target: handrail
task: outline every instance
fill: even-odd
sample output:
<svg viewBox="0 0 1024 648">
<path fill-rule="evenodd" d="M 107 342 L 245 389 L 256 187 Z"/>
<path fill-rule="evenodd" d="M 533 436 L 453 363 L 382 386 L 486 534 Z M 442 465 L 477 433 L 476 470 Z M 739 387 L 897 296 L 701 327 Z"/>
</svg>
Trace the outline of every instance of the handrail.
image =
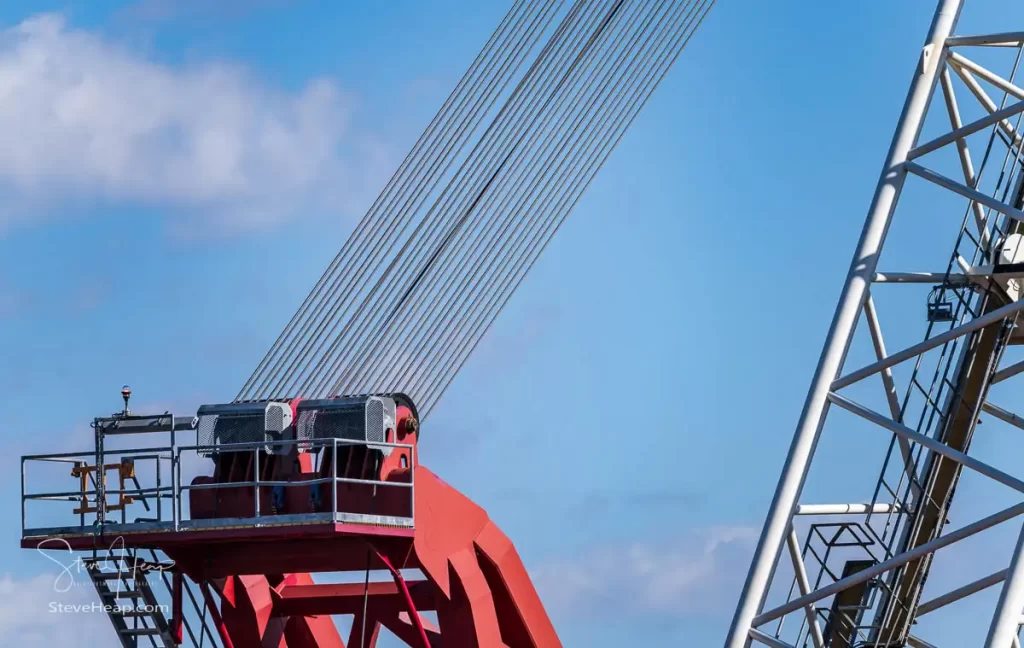
<svg viewBox="0 0 1024 648">
<path fill-rule="evenodd" d="M 276 447 L 331 448 L 335 457 L 339 446 L 363 446 L 407 450 L 412 454 L 416 450 L 412 444 L 377 442 L 336 438 L 318 439 L 294 439 L 253 441 L 222 444 L 176 444 L 175 432 L 171 431 L 171 446 L 106 450 L 101 447 L 91 451 L 26 455 L 22 457 L 22 531 L 26 531 L 26 503 L 30 501 L 75 501 L 92 497 L 105 512 L 109 512 L 106 496 L 133 496 L 150 511 L 149 497 L 156 498 L 156 519 L 136 518 L 136 523 L 145 521 L 172 524 L 175 531 L 180 530 L 183 517 L 183 503 L 186 492 L 232 488 L 253 488 L 254 519 L 269 517 L 260 513 L 261 487 L 302 487 L 326 484 L 354 484 L 373 487 L 374 491 L 379 487 L 409 488 L 410 500 L 408 519 L 411 523 L 415 504 L 414 487 L 414 471 L 410 471 L 409 482 L 399 482 L 338 476 L 337 462 L 332 462 L 331 476 L 291 481 L 260 479 L 260 454 Z M 109 463 L 154 461 L 156 485 L 143 487 L 136 481 L 137 488 L 111 488 L 93 482 L 94 489 L 52 492 L 27 492 L 26 467 L 28 463 L 63 463 L 85 465 L 97 460 L 103 465 Z M 254 458 L 254 479 L 242 482 L 182 484 L 183 453 L 201 455 L 251 451 Z M 338 489 L 332 488 L 331 516 L 335 520 L 339 512 Z M 161 501 L 166 498 L 172 499 L 171 520 L 164 520 L 165 510 Z M 165 483 L 166 474 L 159 467 L 165 460 L 171 463 L 170 485 Z M 122 507 L 120 524 L 127 524 L 127 514 Z M 87 528 L 85 513 L 79 516 L 81 528 Z M 112 522 L 103 514 L 97 514 L 97 521 Z M 415 465 L 411 455 L 409 466 Z"/>
</svg>

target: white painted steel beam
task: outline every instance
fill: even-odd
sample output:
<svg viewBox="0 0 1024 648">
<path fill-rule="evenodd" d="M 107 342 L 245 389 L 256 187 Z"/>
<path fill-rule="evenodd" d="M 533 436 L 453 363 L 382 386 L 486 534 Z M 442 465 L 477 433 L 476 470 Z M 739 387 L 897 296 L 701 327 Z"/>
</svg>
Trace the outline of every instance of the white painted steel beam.
<svg viewBox="0 0 1024 648">
<path fill-rule="evenodd" d="M 1003 569 L 980 579 L 974 581 L 944 594 L 924 602 L 918 606 L 917 613 L 919 617 L 958 601 L 971 595 L 1000 583 L 1006 578 L 1007 570 Z"/>
<path fill-rule="evenodd" d="M 989 113 L 994 112 L 999 109 L 994 100 L 986 93 L 972 73 L 961 66 L 953 65 L 952 68 L 962 80 L 968 89 Z M 998 122 L 1001 128 L 1013 141 L 1016 146 L 1020 146 L 1022 142 L 1022 138 L 1011 123 L 1005 120 Z"/>
<path fill-rule="evenodd" d="M 1021 612 L 1024 608 L 1024 526 L 1022 526 L 1014 552 L 1007 572 L 985 644 L 985 648 L 1003 648 L 1017 637 L 1021 619 Z"/>
<path fill-rule="evenodd" d="M 801 596 L 807 596 L 811 591 L 810 584 L 800 549 L 799 542 L 795 531 L 792 527 L 787 537 L 787 544 L 796 580 Z M 805 609 L 805 615 L 811 638 L 815 648 L 824 648 L 824 639 L 816 615 L 814 605 L 807 605 Z"/>
<path fill-rule="evenodd" d="M 832 391 L 839 390 L 887 368 L 909 359 L 961 336 L 999 321 L 1024 310 L 1024 300 L 1006 305 L 962 325 L 941 333 L 935 336 L 889 356 L 886 360 L 873 363 L 835 380 L 832 384 Z"/>
<path fill-rule="evenodd" d="M 832 402 L 841 407 L 930 450 L 1024 494 L 1024 481 L 1017 478 L 975 458 L 954 449 L 931 437 L 919 433 L 908 427 L 894 421 L 847 398 L 832 392 L 829 397 Z"/>
<path fill-rule="evenodd" d="M 751 629 L 749 633 L 750 638 L 757 640 L 759 642 L 772 648 L 797 648 L 791 644 L 784 642 L 756 629 Z"/>
<path fill-rule="evenodd" d="M 953 66 L 968 70 L 977 77 L 983 79 L 1004 92 L 1018 99 L 1024 99 L 1024 89 L 1021 88 L 977 63 L 956 52 L 949 52 L 948 59 Z"/>
<path fill-rule="evenodd" d="M 909 161 L 904 164 L 907 171 L 946 189 L 990 208 L 1000 213 L 1010 216 L 1015 219 L 1024 221 L 1024 211 L 1019 210 L 975 189 L 966 186 L 914 162 Z"/>
<path fill-rule="evenodd" d="M 1003 421 L 1020 429 L 1024 430 L 1024 421 L 1021 417 L 998 406 L 987 401 L 982 404 L 982 410 Z"/>
<path fill-rule="evenodd" d="M 951 127 L 955 131 L 961 129 L 963 125 L 952 82 L 948 69 L 943 69 L 940 78 L 940 84 L 945 102 Z M 962 173 L 966 184 L 973 188 L 977 188 L 977 179 L 967 143 L 965 139 L 956 139 L 956 145 Z M 971 208 L 979 234 L 979 239 L 983 250 L 990 251 L 991 244 L 986 215 L 980 204 L 972 201 Z"/>
<path fill-rule="evenodd" d="M 940 272 L 877 272 L 873 281 L 876 283 L 910 283 L 933 284 L 942 283 L 946 277 L 946 273 Z M 964 285 L 969 284 L 972 278 L 966 275 L 953 273 L 949 276 L 950 282 L 955 285 Z"/>
<path fill-rule="evenodd" d="M 855 585 L 868 581 L 904 564 L 933 553 L 938 550 L 1013 518 L 1024 514 L 1024 503 L 1019 503 L 926 543 L 825 586 L 808 595 L 796 598 L 759 615 L 753 619 L 753 625 L 759 626 L 847 589 Z"/>
<path fill-rule="evenodd" d="M 946 40 L 947 47 L 981 46 L 1010 47 L 1014 47 L 1019 46 L 1024 39 L 1024 32 L 1008 32 L 1004 33 L 999 33 L 983 35 L 963 36 L 954 36 Z"/>
<path fill-rule="evenodd" d="M 908 159 L 912 160 L 927 154 L 954 142 L 960 142 L 970 135 L 993 125 L 1005 119 L 1019 114 L 1024 111 L 1024 101 L 1019 101 L 987 115 L 967 125 L 958 127 L 954 130 L 917 147 L 908 154 Z"/>
<path fill-rule="evenodd" d="M 755 618 L 762 607 L 803 487 L 814 451 L 829 408 L 829 395 L 833 382 L 840 373 L 869 287 L 875 276 L 878 261 L 906 176 L 907 154 L 916 144 L 944 62 L 946 40 L 951 37 L 962 7 L 963 0 L 939 0 L 890 148 L 882 169 L 834 316 L 760 537 L 738 603 L 725 644 L 726 648 L 744 648 L 749 645 Z"/>
<path fill-rule="evenodd" d="M 1024 361 L 1020 361 L 998 371 L 993 376 L 991 381 L 992 385 L 1017 375 L 1022 372 L 1024 372 Z"/>
<path fill-rule="evenodd" d="M 887 503 L 867 504 L 859 504 L 804 504 L 798 505 L 794 514 L 802 516 L 811 515 L 843 515 L 866 514 L 870 513 L 875 514 L 886 514 L 899 508 Z"/>
</svg>

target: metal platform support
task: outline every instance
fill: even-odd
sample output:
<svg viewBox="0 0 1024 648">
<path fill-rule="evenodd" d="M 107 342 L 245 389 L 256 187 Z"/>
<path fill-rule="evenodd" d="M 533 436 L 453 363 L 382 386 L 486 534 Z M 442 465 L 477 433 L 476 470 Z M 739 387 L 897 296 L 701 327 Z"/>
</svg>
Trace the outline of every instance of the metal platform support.
<svg viewBox="0 0 1024 648">
<path fill-rule="evenodd" d="M 1024 92 L 1013 80 L 1024 59 L 1024 31 L 961 37 L 953 34 L 967 0 L 939 0 L 781 475 L 727 636 L 725 648 L 744 648 L 754 642 L 768 646 L 838 645 L 827 629 L 822 637 L 812 610 L 856 609 L 858 618 L 840 644 L 879 648 L 932 644 L 918 635 L 917 619 L 959 599 L 937 591 L 928 603 L 920 604 L 935 552 L 1024 513 L 1021 503 L 950 531 L 948 512 L 964 468 L 1024 494 L 1024 475 L 1013 474 L 969 454 L 976 426 L 983 417 L 1019 427 L 1020 417 L 988 402 L 989 387 L 1024 372 L 1024 361 L 1000 367 L 1006 348 L 1022 343 L 1024 262 L 1024 137 L 1021 133 Z M 874 492 L 851 492 L 849 501 L 865 504 L 821 506 L 800 501 L 832 404 L 855 415 L 860 423 L 886 431 L 890 441 L 882 460 Z M 879 260 L 905 184 L 911 180 L 944 193 L 944 204 L 960 200 L 965 209 L 959 227 L 937 214 L 925 227 L 948 227 L 953 248 L 946 270 L 879 272 Z M 871 549 L 821 562 L 814 574 L 794 557 L 793 571 L 779 563 L 784 544 L 795 557 L 794 519 L 798 515 L 844 515 L 872 538 Z M 872 291 L 883 286 L 893 290 L 917 290 L 926 339 L 893 352 L 887 348 Z M 989 646 L 1005 648 L 1015 643 L 1024 598 L 1022 546 L 1017 547 L 989 633 Z M 851 371 L 845 369 L 860 317 L 865 318 L 875 360 Z M 999 74 L 976 62 L 969 48 L 992 48 L 1011 55 L 1009 74 Z M 846 389 L 878 375 L 880 412 L 852 397 Z M 859 475 L 879 468 L 856 456 L 845 469 Z M 941 123 L 941 135 L 919 142 L 925 124 Z M 913 365 L 909 381 L 898 379 L 892 368 L 901 363 Z M 941 149 L 956 152 L 944 159 L 949 171 L 937 171 L 944 158 L 928 155 Z M 780 586 L 783 578 L 792 578 L 788 599 Z M 964 586 L 958 598 L 983 589 Z M 988 576 L 985 588 L 999 583 Z M 965 108 L 980 116 L 965 118 Z M 792 614 L 797 623 L 782 624 Z M 971 143 L 985 140 L 980 150 Z"/>
</svg>

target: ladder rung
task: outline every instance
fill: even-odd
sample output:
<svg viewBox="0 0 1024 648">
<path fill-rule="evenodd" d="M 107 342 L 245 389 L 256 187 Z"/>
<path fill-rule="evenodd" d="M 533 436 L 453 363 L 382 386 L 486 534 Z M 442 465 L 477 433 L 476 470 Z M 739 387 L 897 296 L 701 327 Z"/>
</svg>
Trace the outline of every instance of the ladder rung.
<svg viewBox="0 0 1024 648">
<path fill-rule="evenodd" d="M 145 636 L 158 635 L 162 632 L 156 628 L 138 628 L 136 629 L 128 629 L 120 631 L 120 634 L 124 635 Z"/>
<path fill-rule="evenodd" d="M 111 572 L 93 572 L 91 575 L 94 580 L 118 580 L 129 575 L 128 573 L 122 572 L 113 573 Z"/>
<path fill-rule="evenodd" d="M 153 612 L 145 609 L 134 610 L 120 613 L 120 616 L 127 618 L 152 618 L 155 616 Z"/>
</svg>

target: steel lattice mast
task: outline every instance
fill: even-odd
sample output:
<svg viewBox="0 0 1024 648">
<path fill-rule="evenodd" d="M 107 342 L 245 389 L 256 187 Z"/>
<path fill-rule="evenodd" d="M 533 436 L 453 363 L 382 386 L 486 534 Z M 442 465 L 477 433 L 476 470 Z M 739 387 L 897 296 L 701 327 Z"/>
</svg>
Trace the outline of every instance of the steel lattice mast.
<svg viewBox="0 0 1024 648">
<path fill-rule="evenodd" d="M 945 592 L 926 585 L 936 552 L 1007 521 L 1019 526 L 1024 502 L 954 528 L 946 518 L 961 476 L 974 472 L 1024 494 L 1023 471 L 1002 469 L 971 454 L 971 441 L 979 420 L 999 420 L 1024 430 L 1024 420 L 992 402 L 990 387 L 1024 371 L 1024 362 L 1004 363 L 1006 347 L 1024 342 L 1017 318 L 1023 307 L 1020 279 L 1024 276 L 1021 115 L 1024 111 L 1024 90 L 1013 83 L 1024 49 L 1024 31 L 976 36 L 954 35 L 965 0 L 940 0 L 924 45 L 755 554 L 726 641 L 727 648 L 740 648 L 753 642 L 774 647 L 931 646 L 964 645 L 962 637 L 928 636 L 918 630 L 940 614 L 956 614 L 954 602 L 999 584 L 1001 593 L 981 632 L 987 648 L 1020 646 L 1017 636 L 1024 609 L 1024 531 L 1020 535 L 1007 568 Z M 887 452 L 849 458 L 843 469 L 853 475 L 881 472 L 872 492 L 850 492 L 850 504 L 809 504 L 803 490 L 820 441 L 835 425 L 826 425 L 833 404 L 858 416 L 865 435 L 880 427 L 890 435 Z M 946 215 L 931 214 L 930 227 L 947 229 L 954 248 L 944 272 L 907 272 L 908 250 L 889 250 L 884 261 L 900 272 L 878 272 L 878 263 L 907 181 L 945 192 L 943 206 L 955 197 L 963 219 L 958 229 Z M 887 351 L 873 294 L 887 284 L 915 300 L 930 286 L 926 339 L 895 352 Z M 874 361 L 859 367 L 846 367 L 860 321 L 869 334 Z M 997 73 L 976 61 L 1008 53 L 1008 71 Z M 923 128 L 941 122 L 942 135 L 923 141 Z M 979 118 L 966 121 L 960 111 L 972 107 Z M 877 396 L 879 407 L 867 406 L 864 394 Z M 965 631 L 973 619 L 954 617 Z M 882 389 L 859 383 L 878 379 Z M 789 564 L 779 565 L 785 545 Z"/>
</svg>

